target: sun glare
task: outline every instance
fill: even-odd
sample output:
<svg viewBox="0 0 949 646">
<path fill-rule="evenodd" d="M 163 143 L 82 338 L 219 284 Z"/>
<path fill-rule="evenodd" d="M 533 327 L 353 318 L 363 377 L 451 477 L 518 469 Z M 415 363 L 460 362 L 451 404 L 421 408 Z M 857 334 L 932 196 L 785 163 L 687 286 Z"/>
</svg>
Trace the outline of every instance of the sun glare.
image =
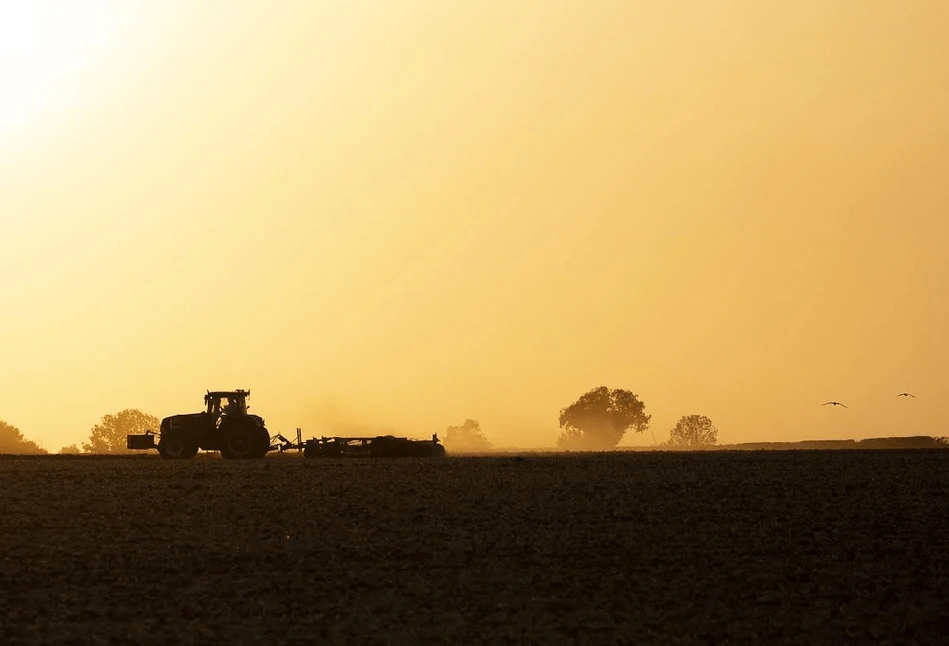
<svg viewBox="0 0 949 646">
<path fill-rule="evenodd" d="M 13 133 L 36 121 L 51 112 L 68 106 L 70 99 L 70 85 L 81 71 L 93 62 L 96 56 L 114 35 L 113 25 L 106 7 L 99 3 L 40 0 L 0 0 L 0 136 Z"/>
</svg>

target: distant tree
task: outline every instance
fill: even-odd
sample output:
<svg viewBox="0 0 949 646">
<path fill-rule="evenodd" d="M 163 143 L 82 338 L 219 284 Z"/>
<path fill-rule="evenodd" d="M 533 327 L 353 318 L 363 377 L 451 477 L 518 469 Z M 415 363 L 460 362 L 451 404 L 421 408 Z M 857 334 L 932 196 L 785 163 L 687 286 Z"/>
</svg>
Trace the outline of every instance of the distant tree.
<svg viewBox="0 0 949 646">
<path fill-rule="evenodd" d="M 451 426 L 447 427 L 444 441 L 445 447 L 456 451 L 469 452 L 490 450 L 492 446 L 491 442 L 486 438 L 481 429 L 478 421 L 467 418 L 461 426 Z"/>
<path fill-rule="evenodd" d="M 95 425 L 91 431 L 89 442 L 82 445 L 83 451 L 87 453 L 103 454 L 116 453 L 128 453 L 126 435 L 143 433 L 147 430 L 157 430 L 159 426 L 159 419 L 135 409 L 127 409 L 112 415 L 105 415 L 99 424 Z"/>
<path fill-rule="evenodd" d="M 712 446 L 717 444 L 717 429 L 708 417 L 701 415 L 682 416 L 670 433 L 670 439 L 668 445 L 675 448 L 700 448 Z"/>
<path fill-rule="evenodd" d="M 82 452 L 76 444 L 65 446 L 60 449 L 59 453 L 63 455 L 72 455 L 79 454 Z"/>
<path fill-rule="evenodd" d="M 26 440 L 19 429 L 5 422 L 0 421 L 0 454 L 46 454 L 48 452 L 33 441 Z"/>
<path fill-rule="evenodd" d="M 562 449 L 601 450 L 609 450 L 615 448 L 630 427 L 640 434 L 647 430 L 651 416 L 644 413 L 644 404 L 637 395 L 628 390 L 617 389 L 611 390 L 604 385 L 586 393 L 575 402 L 560 412 L 559 425 L 563 430 L 558 439 L 558 447 Z"/>
</svg>

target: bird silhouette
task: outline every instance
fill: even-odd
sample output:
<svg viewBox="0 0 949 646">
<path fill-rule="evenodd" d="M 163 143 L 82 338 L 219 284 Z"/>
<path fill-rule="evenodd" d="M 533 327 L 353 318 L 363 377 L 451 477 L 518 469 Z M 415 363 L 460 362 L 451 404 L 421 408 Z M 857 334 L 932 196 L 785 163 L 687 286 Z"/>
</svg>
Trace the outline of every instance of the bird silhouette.
<svg viewBox="0 0 949 646">
<path fill-rule="evenodd" d="M 897 397 L 911 397 L 916 398 L 916 396 L 912 394 L 907 392 L 905 392 L 898 394 Z"/>
<path fill-rule="evenodd" d="M 839 402 L 835 401 L 831 401 L 823 404 L 821 405 L 823 406 L 830 405 L 837 406 L 841 406 L 845 408 L 847 408 L 847 406 Z"/>
</svg>

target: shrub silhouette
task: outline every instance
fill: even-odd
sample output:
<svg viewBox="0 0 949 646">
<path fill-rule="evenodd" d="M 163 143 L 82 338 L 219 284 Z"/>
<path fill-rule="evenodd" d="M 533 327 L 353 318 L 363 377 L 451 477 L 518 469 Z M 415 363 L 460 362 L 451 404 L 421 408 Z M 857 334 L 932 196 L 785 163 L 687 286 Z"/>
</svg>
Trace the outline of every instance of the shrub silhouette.
<svg viewBox="0 0 949 646">
<path fill-rule="evenodd" d="M 447 427 L 444 441 L 445 447 L 457 451 L 483 451 L 492 449 L 492 444 L 484 435 L 477 420 L 467 419 L 461 426 L 451 426 Z"/>
<path fill-rule="evenodd" d="M 717 429 L 708 417 L 701 415 L 682 416 L 670 433 L 670 438 L 668 445 L 675 448 L 700 448 L 712 446 L 717 444 Z"/>
</svg>

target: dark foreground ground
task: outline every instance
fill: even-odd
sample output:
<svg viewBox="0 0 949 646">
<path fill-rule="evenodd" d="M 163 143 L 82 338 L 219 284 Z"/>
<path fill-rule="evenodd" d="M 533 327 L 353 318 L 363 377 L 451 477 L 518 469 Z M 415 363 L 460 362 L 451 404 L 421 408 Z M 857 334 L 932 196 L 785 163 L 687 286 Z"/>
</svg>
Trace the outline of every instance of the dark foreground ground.
<svg viewBox="0 0 949 646">
<path fill-rule="evenodd" d="M 58 641 L 136 643 L 408 643 L 438 641 L 508 643 L 944 643 L 949 616 L 949 450 L 600 455 L 457 458 L 442 460 L 308 462 L 288 455 L 247 463 L 208 459 L 173 464 L 150 458 L 0 458 L 0 644 Z"/>
</svg>

